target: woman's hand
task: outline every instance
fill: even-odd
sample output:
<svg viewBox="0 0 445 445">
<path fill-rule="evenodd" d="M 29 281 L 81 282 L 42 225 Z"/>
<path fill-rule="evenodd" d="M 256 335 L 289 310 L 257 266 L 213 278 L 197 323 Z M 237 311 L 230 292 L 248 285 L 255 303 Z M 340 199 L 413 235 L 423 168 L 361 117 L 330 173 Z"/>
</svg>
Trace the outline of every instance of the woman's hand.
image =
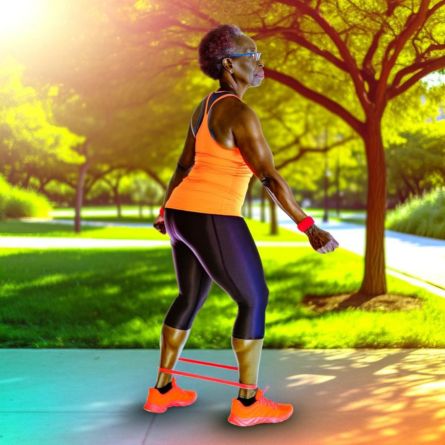
<svg viewBox="0 0 445 445">
<path fill-rule="evenodd" d="M 160 215 L 158 215 L 153 224 L 153 227 L 161 233 L 164 234 L 166 234 L 165 224 L 164 221 L 164 217 Z"/>
<path fill-rule="evenodd" d="M 322 253 L 326 253 L 334 251 L 339 245 L 337 241 L 334 239 L 330 233 L 321 229 L 314 224 L 304 232 L 308 237 L 311 245 L 317 252 Z"/>
</svg>

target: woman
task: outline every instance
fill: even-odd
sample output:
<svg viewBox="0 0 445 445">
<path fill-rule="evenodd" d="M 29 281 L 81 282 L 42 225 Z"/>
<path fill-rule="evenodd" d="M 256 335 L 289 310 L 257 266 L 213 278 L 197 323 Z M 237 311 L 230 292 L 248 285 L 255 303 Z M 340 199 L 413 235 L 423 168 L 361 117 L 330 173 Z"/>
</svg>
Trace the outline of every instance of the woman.
<svg viewBox="0 0 445 445">
<path fill-rule="evenodd" d="M 213 280 L 235 300 L 239 309 L 234 325 L 231 342 L 239 367 L 239 382 L 252 388 L 240 388 L 238 398 L 233 400 L 228 422 L 238 426 L 249 426 L 261 423 L 275 423 L 284 421 L 293 414 L 292 404 L 277 403 L 265 398 L 261 389 L 257 387 L 258 371 L 265 330 L 265 315 L 269 291 L 265 281 L 262 263 L 253 239 L 241 214 L 241 209 L 252 173 L 259 178 L 272 198 L 298 225 L 299 229 L 306 233 L 313 248 L 322 253 L 332 252 L 339 245 L 331 235 L 313 224 L 313 219 L 305 214 L 296 202 L 288 185 L 275 169 L 271 151 L 264 137 L 258 117 L 253 110 L 241 100 L 248 87 L 259 87 L 264 77 L 263 66 L 255 42 L 234 25 L 221 25 L 205 35 L 199 46 L 200 67 L 206 75 L 219 80 L 220 88 L 206 97 L 194 112 L 183 152 L 168 188 L 161 211 L 154 224 L 158 230 L 170 236 L 179 294 L 165 316 L 160 342 L 161 353 L 160 368 L 173 369 L 190 333 L 193 320 L 206 298 Z M 165 412 L 170 406 L 188 406 L 196 401 L 196 392 L 180 389 L 171 374 L 159 372 L 155 387 L 150 389 L 144 409 L 151 412 Z"/>
</svg>

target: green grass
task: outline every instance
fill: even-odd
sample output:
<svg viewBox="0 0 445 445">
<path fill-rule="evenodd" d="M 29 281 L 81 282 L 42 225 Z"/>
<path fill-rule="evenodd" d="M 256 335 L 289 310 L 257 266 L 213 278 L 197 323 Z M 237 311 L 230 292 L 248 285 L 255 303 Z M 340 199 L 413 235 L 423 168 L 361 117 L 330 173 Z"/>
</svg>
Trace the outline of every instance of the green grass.
<svg viewBox="0 0 445 445">
<path fill-rule="evenodd" d="M 139 209 L 134 206 L 128 205 L 122 207 L 122 215 L 119 219 L 117 216 L 116 207 L 108 206 L 99 207 L 95 206 L 82 208 L 82 219 L 85 221 L 134 223 L 144 223 L 150 225 L 153 220 L 148 209 L 144 208 L 142 218 L 139 217 Z M 366 212 L 362 210 L 345 210 L 341 209 L 339 218 L 335 209 L 329 209 L 329 221 L 341 221 L 353 223 L 361 225 L 365 225 L 365 218 L 359 216 L 364 216 Z M 74 219 L 74 209 L 59 208 L 54 210 L 52 213 L 54 220 L 70 219 Z M 321 220 L 325 211 L 320 208 L 305 208 L 305 212 L 317 219 Z M 260 208 L 259 203 L 254 203 L 253 207 Z M 157 213 L 158 209 L 156 206 L 153 213 Z M 267 218 L 269 218 L 268 208 L 266 211 Z"/>
<path fill-rule="evenodd" d="M 0 236 L 33 236 L 56 237 L 70 237 L 112 239 L 132 239 L 155 240 L 168 240 L 168 234 L 162 234 L 152 227 L 151 222 L 147 223 L 147 227 L 99 227 L 83 226 L 80 234 L 75 233 L 72 225 L 40 223 L 35 222 L 31 223 L 11 220 L 9 221 L 0 221 Z M 269 235 L 269 225 L 255 220 L 244 218 L 255 240 L 282 241 L 307 241 L 306 235 L 279 227 L 279 236 Z"/>
<path fill-rule="evenodd" d="M 0 338 L 3 347 L 70 348 L 158 348 L 160 329 L 164 316 L 178 292 L 170 248 L 154 248 L 145 250 L 52 250 L 4 249 L 0 251 L 0 295 L 2 310 L 0 314 Z M 381 312 L 353 309 L 337 312 L 316 313 L 300 303 L 304 295 L 328 295 L 352 292 L 358 288 L 362 277 L 363 259 L 340 248 L 334 254 L 319 255 L 310 248 L 283 248 L 269 247 L 260 249 L 270 294 L 266 320 L 265 348 L 294 347 L 301 348 L 410 347 L 445 347 L 445 300 L 390 276 L 388 280 L 388 292 L 415 296 L 423 301 L 423 308 L 407 311 Z M 187 348 L 230 348 L 230 337 L 237 310 L 237 304 L 214 283 L 207 300 L 196 318 Z"/>
<path fill-rule="evenodd" d="M 171 252 L 168 244 L 166 248 L 136 249 L 41 250 L 23 249 L 4 249 L 0 251 L 0 337 L 3 347 L 124 348 L 158 348 L 160 330 L 165 314 L 178 292 Z M 305 295 L 327 296 L 354 292 L 360 285 L 363 272 L 363 258 L 339 248 L 334 254 L 319 255 L 308 246 L 301 248 L 259 247 L 271 296 L 266 317 L 265 347 L 274 348 L 290 347 L 305 348 L 402 347 L 445 347 L 445 300 L 388 275 L 388 293 L 414 296 L 424 302 L 421 309 L 388 312 L 368 311 L 361 309 L 317 313 L 301 303 Z M 197 317 L 187 347 L 192 348 L 230 348 L 230 338 L 237 311 L 237 304 L 214 283 L 207 300 Z M 84 227 L 80 235 L 74 234 L 72 226 L 12 221 L 0 222 L 0 235 L 169 240 L 167 235 L 159 234 L 147 221 L 147 227 Z M 280 236 L 269 236 L 269 224 L 245 218 L 255 240 L 305 241 L 307 236 L 280 228 Z M 101 209 L 91 209 L 89 217 L 96 218 Z M 129 211 L 123 218 L 134 218 Z"/>
<path fill-rule="evenodd" d="M 38 223 L 32 223 L 16 221 L 0 221 L 0 236 L 58 237 L 69 237 L 111 239 L 117 239 L 168 240 L 167 236 L 160 233 L 148 224 L 146 228 L 142 227 L 95 227 L 83 226 L 79 234 L 75 234 L 73 225 Z"/>
<path fill-rule="evenodd" d="M 148 224 L 154 220 L 154 218 L 146 217 L 141 218 L 137 216 L 125 216 L 119 217 L 111 215 L 96 216 L 92 215 L 88 215 L 86 216 L 82 216 L 82 221 L 94 221 L 108 223 L 139 223 Z M 54 217 L 54 221 L 62 220 L 66 220 L 68 218 L 60 217 Z M 71 217 L 70 219 L 74 221 Z"/>
<path fill-rule="evenodd" d="M 104 205 L 106 206 L 83 206 L 81 213 L 83 218 L 87 217 L 89 218 L 94 217 L 103 218 L 101 217 L 110 218 L 117 217 L 117 210 L 115 206 Z M 50 214 L 56 219 L 70 219 L 74 218 L 75 212 L 74 208 L 56 208 Z M 123 205 L 121 208 L 123 218 L 132 217 L 139 219 L 139 207 L 135 205 Z M 148 219 L 150 216 L 150 211 L 145 205 L 142 212 L 143 218 Z M 157 213 L 159 208 L 158 206 L 153 207 L 153 213 Z"/>
</svg>

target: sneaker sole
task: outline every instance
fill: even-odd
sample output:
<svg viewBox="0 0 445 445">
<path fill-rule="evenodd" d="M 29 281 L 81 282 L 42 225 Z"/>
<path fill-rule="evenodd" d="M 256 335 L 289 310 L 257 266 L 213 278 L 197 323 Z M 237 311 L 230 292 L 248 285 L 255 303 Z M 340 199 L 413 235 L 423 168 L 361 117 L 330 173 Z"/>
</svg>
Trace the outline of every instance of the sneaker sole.
<svg viewBox="0 0 445 445">
<path fill-rule="evenodd" d="M 189 406 L 195 403 L 196 399 L 195 400 L 188 402 L 173 402 L 170 404 L 166 406 L 161 406 L 149 403 L 146 403 L 143 407 L 144 410 L 148 412 L 160 414 L 161 413 L 165 413 L 169 408 L 174 407 L 184 407 Z"/>
<path fill-rule="evenodd" d="M 230 415 L 227 420 L 230 423 L 236 426 L 243 427 L 248 427 L 253 426 L 259 424 L 275 423 L 279 423 L 283 422 L 287 420 L 291 417 L 293 413 L 293 408 L 286 417 L 275 418 L 271 417 L 263 417 L 241 418 L 236 416 Z"/>
</svg>

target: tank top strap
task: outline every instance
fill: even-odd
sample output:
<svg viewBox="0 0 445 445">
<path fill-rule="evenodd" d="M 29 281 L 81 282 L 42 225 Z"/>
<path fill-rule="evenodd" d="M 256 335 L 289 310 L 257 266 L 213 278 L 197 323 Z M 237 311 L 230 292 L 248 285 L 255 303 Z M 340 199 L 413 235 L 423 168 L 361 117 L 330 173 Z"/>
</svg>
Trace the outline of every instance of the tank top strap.
<svg viewBox="0 0 445 445">
<path fill-rule="evenodd" d="M 211 92 L 207 97 L 205 104 L 204 112 L 204 116 L 206 116 L 208 111 L 207 110 L 209 101 L 212 94 Z"/>
<path fill-rule="evenodd" d="M 224 98 L 229 96 L 233 96 L 241 100 L 238 96 L 232 93 L 229 93 L 221 95 L 221 96 L 214 100 L 210 106 L 209 108 L 208 105 L 210 98 L 213 93 L 210 93 L 207 98 L 205 109 L 205 116 L 207 116 L 210 110 L 213 106 L 215 103 Z"/>
</svg>

